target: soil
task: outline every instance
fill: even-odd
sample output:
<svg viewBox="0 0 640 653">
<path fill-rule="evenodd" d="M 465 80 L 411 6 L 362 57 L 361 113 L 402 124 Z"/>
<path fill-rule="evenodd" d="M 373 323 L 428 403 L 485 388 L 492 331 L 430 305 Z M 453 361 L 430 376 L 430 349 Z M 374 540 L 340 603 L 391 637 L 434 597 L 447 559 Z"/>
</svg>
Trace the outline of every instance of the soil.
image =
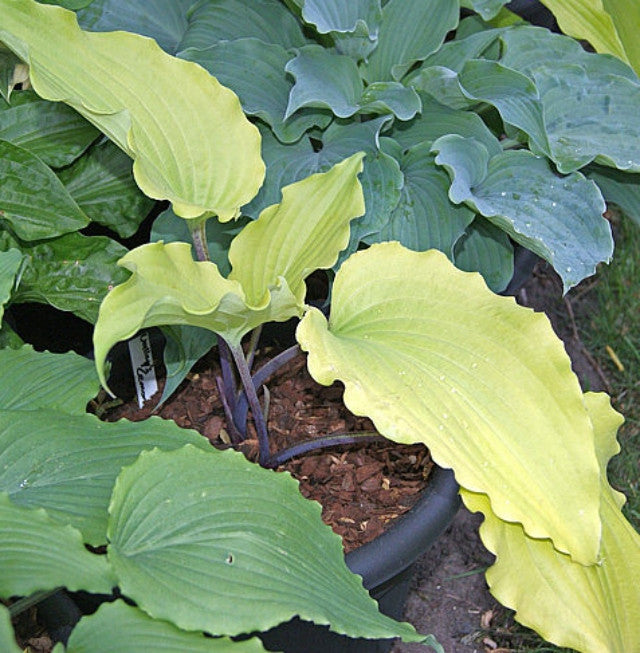
<svg viewBox="0 0 640 653">
<path fill-rule="evenodd" d="M 411 508 L 426 485 L 432 464 L 427 448 L 422 445 L 398 445 L 382 438 L 378 441 L 320 449 L 288 461 L 276 469 L 290 472 L 300 483 L 301 494 L 322 504 L 322 519 L 343 538 L 344 551 L 348 552 L 375 538 L 384 531 L 388 523 Z M 338 382 L 328 387 L 318 385 L 307 372 L 305 355 L 301 352 L 268 381 L 268 424 L 272 454 L 300 442 L 326 435 L 349 433 L 376 433 L 370 419 L 352 415 L 342 404 L 343 387 Z M 188 378 L 157 412 L 162 418 L 174 420 L 180 426 L 197 430 L 219 448 L 229 448 L 228 428 L 216 384 L 216 377 L 221 374 L 215 355 L 208 355 L 198 363 Z M 161 378 L 159 393 L 141 410 L 133 399 L 107 412 L 106 420 L 113 421 L 124 417 L 135 422 L 153 415 L 163 384 Z M 257 461 L 258 443 L 250 421 L 247 439 L 238 447 L 250 460 Z M 267 349 L 257 352 L 256 369 L 266 359 L 278 353 L 278 349 Z"/>
</svg>

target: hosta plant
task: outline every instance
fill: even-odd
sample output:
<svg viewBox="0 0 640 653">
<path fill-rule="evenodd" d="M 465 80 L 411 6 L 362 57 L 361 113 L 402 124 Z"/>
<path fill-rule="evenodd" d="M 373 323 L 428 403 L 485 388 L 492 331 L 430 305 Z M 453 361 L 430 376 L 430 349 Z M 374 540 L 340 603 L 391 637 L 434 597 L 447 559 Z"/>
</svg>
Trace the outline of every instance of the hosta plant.
<svg viewBox="0 0 640 653">
<path fill-rule="evenodd" d="M 616 450 L 615 433 L 620 420 L 604 395 L 583 394 L 564 350 L 545 318 L 493 293 L 479 274 L 455 268 L 480 268 L 497 291 L 511 274 L 512 238 L 556 265 L 567 289 L 611 255 L 611 239 L 599 187 L 578 169 L 632 176 L 639 166 L 637 125 L 631 107 L 640 90 L 636 75 L 617 59 L 584 53 L 575 41 L 526 26 L 492 27 L 475 16 L 458 24 L 459 4 L 435 0 L 343 3 L 301 1 L 150 3 L 152 19 L 143 23 L 177 58 L 137 34 L 82 32 L 72 12 L 26 0 L 0 0 L 0 41 L 29 68 L 29 82 L 40 98 L 69 105 L 133 159 L 133 175 L 142 192 L 172 204 L 155 233 L 184 231 L 193 243 L 156 241 L 129 251 L 119 263 L 132 274 L 102 301 L 94 336 L 97 373 L 106 384 L 105 359 L 111 346 L 150 325 L 172 326 L 197 350 L 206 332 L 216 337 L 224 371 L 219 385 L 241 439 L 248 405 L 261 440 L 261 463 L 273 463 L 257 388 L 262 370 L 253 377 L 241 341 L 265 323 L 300 318 L 296 336 L 318 383 L 343 382 L 346 407 L 373 420 L 380 434 L 399 443 L 424 442 L 439 465 L 453 469 L 468 507 L 483 512 L 482 539 L 497 558 L 487 577 L 495 596 L 548 639 L 584 651 L 632 651 L 640 647 L 640 538 L 620 513 L 622 498 L 606 482 L 606 463 Z M 66 650 L 150 648 L 159 637 L 178 650 L 260 650 L 259 642 L 224 638 L 263 630 L 297 615 L 351 636 L 434 641 L 381 615 L 344 563 L 338 539 L 320 522 L 318 506 L 301 498 L 291 477 L 254 465 L 234 451 L 215 451 L 201 438 L 162 421 L 104 424 L 82 411 L 94 387 L 85 361 L 26 350 L 1 350 L 5 387 L 0 399 L 0 557 L 6 570 L 1 596 L 19 596 L 60 586 L 104 593 L 115 585 L 136 607 L 118 601 L 79 621 Z M 305 278 L 316 269 L 335 269 L 329 317 L 306 303 Z M 110 13 L 116 3 L 94 1 L 83 12 L 82 23 L 96 29 L 136 18 L 136 10 Z M 2 301 L 10 299 L 20 274 L 21 252 L 7 248 L 0 259 Z M 244 227 L 233 237 L 211 238 L 242 214 Z M 488 20 L 501 2 L 469 2 Z M 106 547 L 106 556 L 87 552 L 82 543 Z M 15 648 L 5 615 L 0 635 Z M 206 256 L 210 239 L 218 252 L 219 266 Z M 242 391 L 232 388 L 234 364 Z M 269 95 L 255 80 L 268 79 Z"/>
</svg>

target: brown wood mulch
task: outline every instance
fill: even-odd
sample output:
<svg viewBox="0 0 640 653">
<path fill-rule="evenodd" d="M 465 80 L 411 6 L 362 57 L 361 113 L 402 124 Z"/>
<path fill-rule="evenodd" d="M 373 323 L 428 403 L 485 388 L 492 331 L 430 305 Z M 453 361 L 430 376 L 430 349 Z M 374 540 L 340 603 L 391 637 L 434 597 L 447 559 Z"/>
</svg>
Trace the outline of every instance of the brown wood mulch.
<svg viewBox="0 0 640 653">
<path fill-rule="evenodd" d="M 278 469 L 289 471 L 300 483 L 301 494 L 317 501 L 323 506 L 323 518 L 343 539 L 344 548 L 347 552 L 377 537 L 393 519 L 409 510 L 426 484 L 432 464 L 426 447 L 422 445 L 400 445 L 386 441 L 321 449 L 291 460 Z M 306 356 L 301 353 L 267 382 L 269 397 L 268 425 L 273 453 L 303 440 L 334 433 L 375 431 L 370 420 L 352 415 L 342 403 L 342 386 L 338 383 L 328 387 L 318 385 L 306 371 Z M 224 413 L 214 378 L 220 371 L 213 352 L 199 362 L 189 376 L 157 414 L 183 427 L 196 429 L 211 441 L 214 446 L 221 448 L 229 446 Z M 105 418 L 111 421 L 124 417 L 136 421 L 150 417 L 160 397 L 159 393 L 140 410 L 135 399 L 108 411 Z M 249 459 L 257 459 L 257 440 L 250 422 L 249 438 L 239 447 Z M 257 366 L 275 352 L 263 349 L 256 357 Z"/>
</svg>

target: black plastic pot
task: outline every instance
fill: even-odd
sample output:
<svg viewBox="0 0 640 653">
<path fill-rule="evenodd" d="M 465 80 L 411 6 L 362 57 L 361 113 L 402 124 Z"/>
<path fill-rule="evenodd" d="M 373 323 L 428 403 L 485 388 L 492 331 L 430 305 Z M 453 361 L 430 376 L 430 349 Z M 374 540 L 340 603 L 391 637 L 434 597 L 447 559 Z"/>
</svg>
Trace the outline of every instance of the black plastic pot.
<svg viewBox="0 0 640 653">
<path fill-rule="evenodd" d="M 410 511 L 396 520 L 390 528 L 377 538 L 347 555 L 346 562 L 351 571 L 362 576 L 364 585 L 378 602 L 381 611 L 390 617 L 402 619 L 411 579 L 413 563 L 426 552 L 450 523 L 458 510 L 460 505 L 458 486 L 451 471 L 435 467 L 429 483 L 418 501 Z M 329 631 L 328 627 L 319 626 L 296 618 L 261 635 L 264 646 L 269 650 L 287 653 L 385 653 L 391 649 L 394 640 L 351 639 Z"/>
</svg>

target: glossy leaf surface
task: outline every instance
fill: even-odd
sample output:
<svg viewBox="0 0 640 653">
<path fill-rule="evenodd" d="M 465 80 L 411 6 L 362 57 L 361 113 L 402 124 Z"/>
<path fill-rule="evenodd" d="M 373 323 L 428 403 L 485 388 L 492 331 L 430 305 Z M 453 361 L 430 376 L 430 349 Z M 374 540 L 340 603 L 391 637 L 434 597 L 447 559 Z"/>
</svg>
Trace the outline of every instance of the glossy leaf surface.
<svg viewBox="0 0 640 653">
<path fill-rule="evenodd" d="M 161 651 L 165 653 L 232 653 L 258 653 L 265 650 L 258 639 L 254 638 L 240 642 L 234 642 L 227 638 L 211 638 L 199 633 L 191 633 L 180 630 L 168 622 L 153 619 L 137 608 L 119 600 L 113 603 L 103 603 L 96 613 L 82 618 L 70 635 L 66 653 L 121 653 L 126 650 L 135 651 Z"/>
<path fill-rule="evenodd" d="M 21 91 L 12 93 L 10 104 L 0 101 L 0 138 L 23 148 L 38 156 L 46 164 L 55 167 L 60 167 L 68 165 L 83 152 L 98 135 L 98 130 L 67 105 L 49 102 L 40 98 L 32 91 Z"/>
<path fill-rule="evenodd" d="M 399 442 L 425 442 L 438 465 L 453 468 L 460 486 L 490 495 L 493 510 L 504 520 L 522 523 L 532 538 L 552 538 L 554 545 L 585 565 L 596 562 L 600 545 L 599 472 L 592 440 L 592 430 L 577 379 L 572 373 L 568 356 L 544 316 L 516 305 L 513 299 L 494 296 L 478 275 L 457 271 L 444 255 L 436 251 L 414 253 L 395 243 L 382 243 L 352 256 L 341 268 L 334 283 L 329 324 L 320 312 L 311 308 L 298 327 L 297 338 L 304 350 L 309 352 L 308 369 L 315 379 L 326 386 L 338 378 L 345 384 L 344 404 L 357 415 L 369 415 L 382 435 Z"/>
<path fill-rule="evenodd" d="M 452 180 L 449 196 L 454 203 L 464 202 L 503 230 L 518 242 L 550 262 L 562 278 L 565 291 L 593 273 L 597 264 L 609 260 L 613 252 L 613 242 L 609 223 L 602 216 L 606 207 L 597 186 L 578 173 L 558 178 L 545 159 L 540 158 L 527 151 L 508 151 L 492 157 L 481 143 L 455 135 L 444 136 L 433 144 L 434 151 L 438 152 L 435 160 L 450 172 Z"/>
<path fill-rule="evenodd" d="M 585 567 L 556 551 L 548 540 L 531 540 L 523 531 L 520 525 L 506 523 L 495 516 L 485 495 L 462 492 L 463 499 L 471 510 L 483 512 L 486 518 L 479 532 L 487 548 L 497 555 L 497 562 L 487 571 L 487 580 L 493 594 L 505 605 L 516 610 L 516 618 L 524 624 L 535 629 L 546 639 L 560 645 L 588 653 L 624 653 L 638 649 L 640 645 L 640 604 L 638 600 L 638 588 L 640 584 L 640 536 L 621 513 L 618 493 L 613 491 L 606 479 L 606 465 L 611 455 L 617 452 L 616 432 L 623 419 L 611 407 L 607 395 L 589 393 L 584 397 L 594 426 L 601 471 L 601 513 L 603 528 L 599 563 Z M 535 594 L 530 591 L 533 586 L 537 588 Z"/>
<path fill-rule="evenodd" d="M 91 220 L 109 228 L 123 238 L 128 238 L 134 234 L 153 206 L 153 202 L 140 191 L 133 180 L 131 159 L 111 142 L 106 141 L 95 146 L 75 163 L 59 173 L 59 177 L 78 205 Z"/>
<path fill-rule="evenodd" d="M 225 222 L 237 215 L 239 207 L 253 197 L 262 183 L 264 168 L 259 152 L 259 133 L 244 117 L 238 98 L 200 67 L 167 55 L 151 40 L 126 32 L 88 33 L 80 31 L 74 14 L 63 9 L 41 5 L 32 0 L 3 0 L 0 6 L 4 16 L 0 39 L 30 65 L 31 82 L 37 93 L 47 99 L 66 102 L 99 128 L 134 159 L 134 178 L 145 194 L 156 199 L 169 199 L 180 216 L 191 219 L 212 212 Z"/>
<path fill-rule="evenodd" d="M 73 591 L 83 590 L 95 593 L 110 593 L 115 582 L 105 557 L 89 553 L 84 546 L 80 532 L 69 526 L 63 526 L 51 520 L 44 510 L 26 508 L 12 503 L 5 492 L 0 492 L 0 562 L 3 572 L 0 582 L 0 596 L 4 598 L 28 595 L 39 590 L 46 590 L 64 586 Z"/>
<path fill-rule="evenodd" d="M 49 238 L 81 229 L 89 223 L 88 219 L 50 168 L 31 152 L 6 141 L 0 139 L 0 206 L 0 219 L 9 225 L 18 237 L 27 241 Z"/>
<path fill-rule="evenodd" d="M 105 236 L 84 236 L 78 233 L 69 233 L 59 237 L 35 243 L 20 243 L 16 240 L 0 236 L 0 244 L 5 239 L 13 246 L 20 246 L 24 254 L 29 257 L 29 263 L 25 267 L 20 284 L 15 294 L 16 300 L 47 303 L 61 310 L 69 311 L 91 323 L 95 323 L 100 303 L 111 287 L 127 279 L 127 273 L 115 264 L 127 251 L 125 247 Z"/>
<path fill-rule="evenodd" d="M 380 614 L 358 578 L 345 565 L 340 538 L 321 522 L 319 504 L 304 499 L 299 493 L 298 484 L 288 475 L 266 470 L 247 461 L 243 455 L 229 450 L 213 455 L 188 446 L 170 454 L 155 451 L 142 454 L 134 465 L 123 470 L 116 483 L 110 508 L 108 556 L 124 593 L 154 618 L 167 620 L 186 630 L 205 630 L 211 633 L 232 635 L 267 629 L 296 615 L 319 624 L 329 624 L 332 630 L 353 636 L 386 637 L 402 636 L 408 640 L 423 640 L 408 624 L 400 624 Z M 261 497 L 261 510 L 253 510 L 256 495 Z M 245 601 L 249 590 L 252 601 Z"/>
</svg>

